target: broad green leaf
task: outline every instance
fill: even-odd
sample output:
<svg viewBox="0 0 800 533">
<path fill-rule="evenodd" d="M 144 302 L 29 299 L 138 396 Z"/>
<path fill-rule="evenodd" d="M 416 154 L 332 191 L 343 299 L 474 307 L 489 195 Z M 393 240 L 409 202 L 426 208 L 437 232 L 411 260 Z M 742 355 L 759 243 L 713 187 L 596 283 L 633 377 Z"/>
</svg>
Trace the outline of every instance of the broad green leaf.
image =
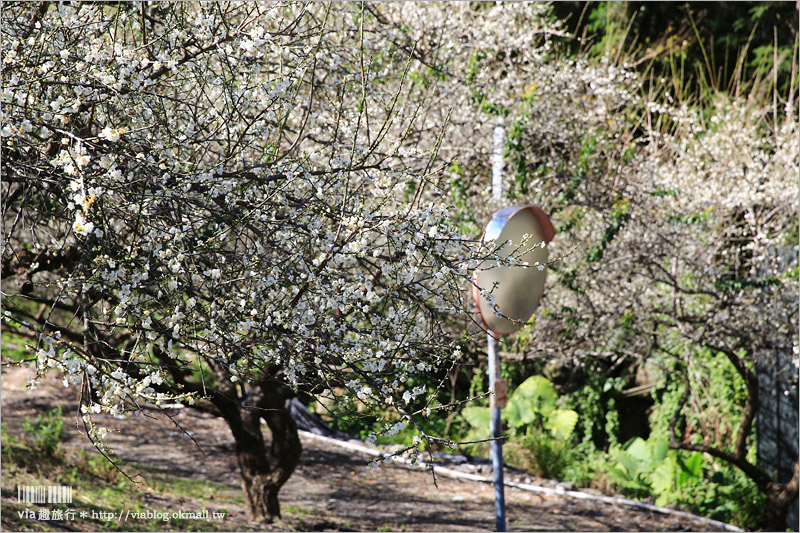
<svg viewBox="0 0 800 533">
<path fill-rule="evenodd" d="M 527 402 L 517 399 L 515 399 L 513 395 L 502 412 L 503 420 L 512 428 L 517 428 L 531 423 L 535 420 L 535 416 Z"/>
<path fill-rule="evenodd" d="M 686 466 L 689 472 L 691 472 L 695 477 L 699 477 L 702 473 L 703 468 L 704 460 L 703 454 L 699 452 L 695 452 L 686 463 Z"/>
<path fill-rule="evenodd" d="M 489 429 L 490 419 L 490 409 L 486 407 L 471 406 L 466 408 L 462 411 L 462 415 L 466 421 L 470 424 L 471 429 L 467 436 L 467 440 L 482 440 L 490 437 Z"/>
<path fill-rule="evenodd" d="M 631 481 L 631 477 L 625 468 L 620 468 L 621 465 L 610 465 L 608 469 L 613 481 L 616 483 L 621 484 L 626 483 Z"/>
<path fill-rule="evenodd" d="M 662 438 L 652 437 L 653 439 L 651 442 L 649 438 L 651 446 L 651 458 L 654 465 L 657 465 L 663 462 L 665 459 L 669 450 L 669 442 L 667 438 Z"/>
<path fill-rule="evenodd" d="M 678 463 L 681 469 L 678 475 L 678 479 L 677 481 L 678 485 L 682 485 L 688 482 L 699 478 L 702 473 L 703 464 L 704 460 L 703 455 L 699 452 L 695 452 L 688 460 L 684 461 L 679 460 Z"/>
<path fill-rule="evenodd" d="M 651 462 L 651 452 L 650 448 L 642 438 L 636 437 L 628 442 L 624 447 L 625 451 L 631 455 L 636 460 L 639 465 L 638 470 L 647 469 Z"/>
<path fill-rule="evenodd" d="M 568 410 L 556 409 L 550 413 L 545 422 L 545 428 L 551 431 L 554 437 L 561 440 L 565 440 L 569 438 L 574 429 L 578 419 L 578 414 L 573 410 Z"/>
<path fill-rule="evenodd" d="M 670 505 L 674 500 L 673 495 L 675 494 L 671 492 L 666 492 L 659 495 L 655 500 L 655 505 L 663 507 Z"/>
<path fill-rule="evenodd" d="M 462 415 L 467 422 L 474 428 L 479 428 L 486 427 L 488 432 L 490 420 L 490 409 L 487 407 L 471 406 L 466 408 L 462 411 Z"/>
<path fill-rule="evenodd" d="M 537 414 L 546 416 L 556 408 L 556 404 L 557 394 L 551 382 L 542 376 L 532 376 L 524 381 L 512 394 L 509 400 L 509 404 L 515 404 L 518 412 L 520 423 L 533 423 Z"/>
<path fill-rule="evenodd" d="M 654 493 L 658 496 L 659 505 L 671 503 L 676 470 L 677 464 L 674 455 L 665 456 L 661 463 L 651 476 L 651 482 Z"/>
<path fill-rule="evenodd" d="M 626 451 L 618 449 L 613 454 L 613 456 L 621 466 L 623 466 L 629 478 L 634 479 L 639 468 L 639 462 Z"/>
<path fill-rule="evenodd" d="M 465 440 L 469 442 L 476 441 L 482 441 L 487 439 L 490 437 L 490 433 L 488 425 L 484 428 L 475 427 L 470 430 L 465 437 Z"/>
</svg>

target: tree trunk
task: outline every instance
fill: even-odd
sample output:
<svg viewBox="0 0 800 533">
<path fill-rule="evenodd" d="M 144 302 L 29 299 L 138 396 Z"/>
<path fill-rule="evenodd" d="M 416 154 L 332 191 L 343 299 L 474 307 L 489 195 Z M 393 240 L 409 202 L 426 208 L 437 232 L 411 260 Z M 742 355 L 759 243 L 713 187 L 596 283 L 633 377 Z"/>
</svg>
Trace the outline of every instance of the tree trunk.
<svg viewBox="0 0 800 533">
<path fill-rule="evenodd" d="M 280 516 L 278 497 L 278 492 L 294 471 L 300 459 L 302 451 L 297 425 L 291 415 L 287 405 L 287 401 L 291 395 L 290 389 L 283 385 L 272 382 L 260 381 L 259 387 L 263 395 L 259 403 L 261 408 L 260 416 L 264 418 L 272 434 L 272 440 L 270 452 L 272 460 L 272 471 L 267 496 L 268 507 L 271 516 Z"/>
<path fill-rule="evenodd" d="M 280 383 L 261 381 L 257 389 L 253 389 L 245 405 L 229 402 L 223 415 L 230 428 L 236 443 L 236 452 L 250 519 L 261 522 L 270 522 L 275 518 L 280 516 L 279 491 L 291 475 L 299 461 L 302 450 L 296 425 L 285 406 L 288 389 Z M 270 448 L 266 446 L 261 429 L 261 417 L 266 420 L 272 434 L 272 442 Z"/>
<path fill-rule="evenodd" d="M 765 510 L 765 531 L 785 531 L 787 528 L 787 514 L 790 506 L 798 495 L 798 487 L 800 479 L 799 469 L 800 463 L 796 463 L 794 473 L 790 481 L 785 483 L 771 482 L 767 484 L 765 492 L 767 496 Z"/>
</svg>

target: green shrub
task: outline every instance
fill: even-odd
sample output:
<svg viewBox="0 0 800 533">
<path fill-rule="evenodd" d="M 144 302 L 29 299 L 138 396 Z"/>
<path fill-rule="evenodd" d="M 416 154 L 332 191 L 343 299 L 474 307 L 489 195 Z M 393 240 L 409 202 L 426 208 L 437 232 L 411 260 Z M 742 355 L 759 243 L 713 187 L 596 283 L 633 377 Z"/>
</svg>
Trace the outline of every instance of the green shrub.
<svg viewBox="0 0 800 533">
<path fill-rule="evenodd" d="M 501 410 L 501 417 L 508 429 L 509 442 L 506 446 L 508 460 L 510 464 L 543 477 L 560 478 L 564 470 L 572 460 L 569 442 L 578 419 L 578 415 L 574 410 L 557 408 L 558 396 L 551 382 L 542 376 L 532 376 L 523 382 L 511 395 L 506 406 Z M 471 427 L 467 440 L 482 440 L 489 437 L 489 424 L 491 412 L 489 407 L 469 406 L 462 411 L 462 416 Z"/>
<path fill-rule="evenodd" d="M 507 405 L 502 410 L 501 416 L 507 426 L 512 437 L 522 433 L 529 425 L 548 430 L 554 438 L 565 440 L 571 436 L 578 419 L 578 415 L 575 411 L 567 409 L 557 409 L 556 402 L 558 398 L 552 383 L 542 376 L 533 376 L 524 381 L 510 396 Z M 467 438 L 473 440 L 488 439 L 489 431 L 490 407 L 469 406 L 463 410 L 462 415 L 472 428 Z"/>
<path fill-rule="evenodd" d="M 670 449 L 666 436 L 653 434 L 646 440 L 636 437 L 624 445 L 611 447 L 608 456 L 608 480 L 611 486 L 628 496 L 640 498 L 653 497 L 657 506 L 677 506 L 715 519 L 734 523 L 747 528 L 757 528 L 763 518 L 763 497 L 756 485 L 737 469 L 699 453 Z"/>
<path fill-rule="evenodd" d="M 574 460 L 571 445 L 566 441 L 555 438 L 547 432 L 534 429 L 525 435 L 512 440 L 505 448 L 506 455 L 508 464 L 536 475 L 540 477 L 552 479 L 563 479 L 565 471 Z"/>
</svg>

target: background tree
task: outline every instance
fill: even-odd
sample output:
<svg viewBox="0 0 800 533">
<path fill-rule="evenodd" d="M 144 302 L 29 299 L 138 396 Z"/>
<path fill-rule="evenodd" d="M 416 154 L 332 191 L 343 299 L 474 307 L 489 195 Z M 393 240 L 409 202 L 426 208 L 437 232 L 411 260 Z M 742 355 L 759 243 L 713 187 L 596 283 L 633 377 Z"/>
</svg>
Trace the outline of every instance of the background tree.
<svg viewBox="0 0 800 533">
<path fill-rule="evenodd" d="M 548 24 L 521 6 L 486 4 L 439 12 L 435 6 L 410 4 L 381 12 L 424 63 L 411 76 L 430 87 L 446 87 L 441 102 L 454 102 L 441 152 L 455 155 L 448 184 L 464 228 L 476 228 L 485 214 L 491 130 L 502 116 L 508 129 L 506 189 L 509 201 L 542 205 L 555 221 L 558 235 L 550 250 L 567 256 L 554 266 L 548 290 L 534 325 L 506 347 L 529 352 L 538 362 L 567 370 L 563 385 L 584 395 L 589 377 L 595 375 L 609 402 L 607 424 L 590 426 L 592 415 L 584 411 L 583 425 L 602 448 L 651 431 L 667 439 L 675 449 L 701 451 L 710 460 L 735 465 L 767 496 L 767 527 L 778 527 L 797 492 L 797 475 L 778 482 L 754 456 L 754 417 L 759 407 L 759 386 L 754 371 L 768 353 L 778 351 L 796 359 L 797 274 L 792 262 L 797 250 L 796 177 L 797 171 L 797 62 L 783 53 L 796 46 L 796 27 L 782 16 L 788 4 L 770 4 L 765 11 L 746 6 L 755 18 L 773 13 L 777 29 L 751 46 L 758 48 L 772 44 L 770 60 L 761 49 L 757 65 L 746 40 L 730 45 L 730 58 L 741 68 L 721 70 L 687 61 L 687 69 L 636 70 L 648 52 L 615 47 L 597 59 L 561 47 L 569 32 L 560 23 Z M 623 406 L 609 403 L 624 388 L 634 389 L 636 373 L 648 375 L 653 416 L 627 417 L 640 427 L 611 421 Z M 703 19 L 694 20 L 697 40 L 709 44 L 716 20 L 710 10 Z M 797 397 L 797 377 L 789 375 L 786 394 Z M 658 57 L 667 61 L 672 55 L 664 48 Z M 709 375 L 708 367 L 719 368 L 720 375 Z M 719 6 L 727 14 L 739 8 Z"/>
</svg>

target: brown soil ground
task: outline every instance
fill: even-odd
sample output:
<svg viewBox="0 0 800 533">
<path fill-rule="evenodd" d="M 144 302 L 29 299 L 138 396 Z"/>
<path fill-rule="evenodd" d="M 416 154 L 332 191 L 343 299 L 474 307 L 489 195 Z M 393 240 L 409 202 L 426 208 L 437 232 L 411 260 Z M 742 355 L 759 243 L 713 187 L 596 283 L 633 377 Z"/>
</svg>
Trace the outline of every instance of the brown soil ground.
<svg viewBox="0 0 800 533">
<path fill-rule="evenodd" d="M 343 531 L 494 531 L 493 487 L 488 484 L 437 477 L 438 489 L 434 486 L 430 473 L 396 464 L 377 467 L 368 466 L 370 457 L 304 437 L 302 462 L 280 494 L 285 518 L 272 524 L 256 524 L 248 521 L 240 499 L 215 501 L 215 493 L 159 494 L 151 489 L 141 493 L 140 509 L 195 510 L 205 507 L 211 510 L 225 509 L 229 514 L 217 524 L 220 531 L 260 530 Z M 169 411 L 176 422 L 188 430 L 192 438 L 187 437 L 164 414 L 155 410 L 127 420 L 105 419 L 106 425 L 117 430 L 106 439 L 119 458 L 133 466 L 130 472 L 142 470 L 144 479 L 177 477 L 220 485 L 237 495 L 239 480 L 231 435 L 223 421 L 188 409 Z M 509 531 L 705 531 L 714 529 L 699 521 L 655 513 L 626 506 L 578 500 L 556 495 L 539 495 L 506 486 L 505 493 Z M 4 367 L 2 375 L 2 419 L 5 431 L 14 436 L 22 435 L 23 419 L 48 411 L 58 405 L 63 407 L 66 432 L 62 446 L 66 450 L 94 450 L 82 430 L 76 427 L 76 390 L 63 388 L 56 377 L 48 377 L 36 392 L 25 389 L 28 370 Z M 2 486 L 3 503 L 2 530 L 22 529 L 25 523 L 16 520 L 18 508 L 16 485 L 21 481 L 5 471 Z M 96 522 L 51 522 L 49 528 L 67 530 L 103 530 Z M 91 509 L 93 502 L 84 502 L 76 495 L 75 509 Z"/>
</svg>

